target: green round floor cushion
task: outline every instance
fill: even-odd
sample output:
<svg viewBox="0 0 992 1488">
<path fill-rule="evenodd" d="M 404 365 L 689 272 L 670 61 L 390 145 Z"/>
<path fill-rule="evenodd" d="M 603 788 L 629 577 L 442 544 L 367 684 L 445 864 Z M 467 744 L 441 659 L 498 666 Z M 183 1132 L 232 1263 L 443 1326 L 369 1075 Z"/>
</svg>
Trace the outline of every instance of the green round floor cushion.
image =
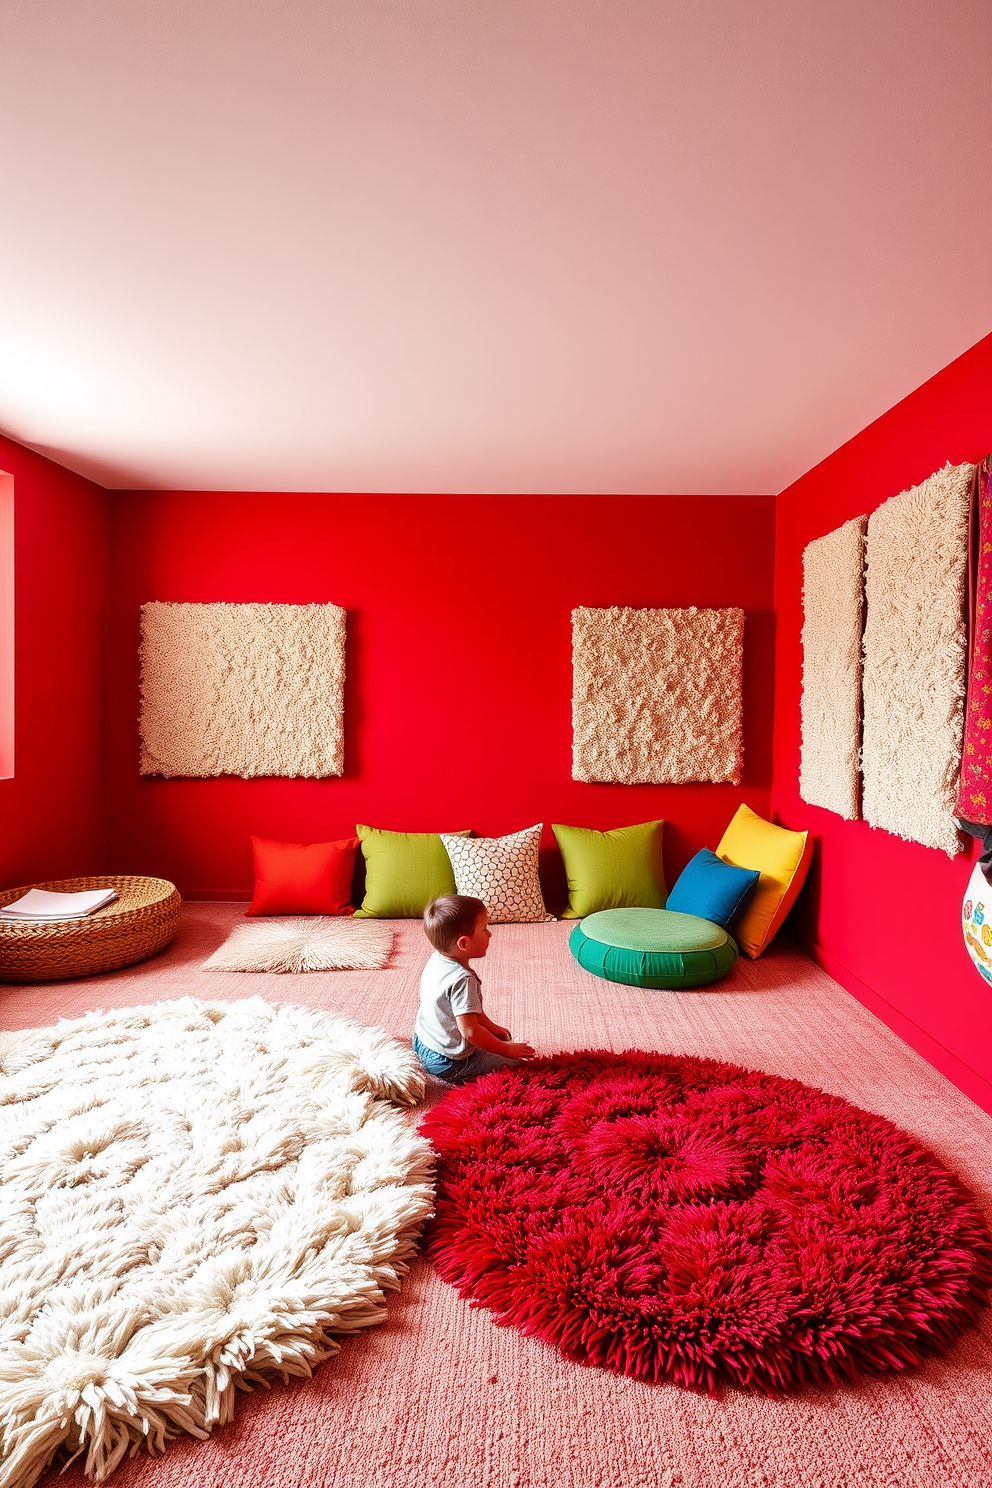
<svg viewBox="0 0 992 1488">
<path fill-rule="evenodd" d="M 583 919 L 572 932 L 568 942 L 575 960 L 588 971 L 609 981 L 656 989 L 687 989 L 705 985 L 729 973 L 737 959 L 737 945 L 725 929 L 713 922 L 690 914 L 649 908 L 624 908 L 596 912 Z"/>
</svg>

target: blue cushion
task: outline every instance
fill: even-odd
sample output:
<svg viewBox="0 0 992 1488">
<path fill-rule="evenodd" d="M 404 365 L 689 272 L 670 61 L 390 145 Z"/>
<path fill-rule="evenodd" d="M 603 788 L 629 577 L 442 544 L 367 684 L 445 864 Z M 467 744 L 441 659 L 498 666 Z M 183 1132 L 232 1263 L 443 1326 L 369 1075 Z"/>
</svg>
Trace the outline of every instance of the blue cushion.
<svg viewBox="0 0 992 1488">
<path fill-rule="evenodd" d="M 725 927 L 742 908 L 759 877 L 759 872 L 725 863 L 709 850 L 704 848 L 690 860 L 672 889 L 667 902 L 668 911 L 692 914 Z"/>
</svg>

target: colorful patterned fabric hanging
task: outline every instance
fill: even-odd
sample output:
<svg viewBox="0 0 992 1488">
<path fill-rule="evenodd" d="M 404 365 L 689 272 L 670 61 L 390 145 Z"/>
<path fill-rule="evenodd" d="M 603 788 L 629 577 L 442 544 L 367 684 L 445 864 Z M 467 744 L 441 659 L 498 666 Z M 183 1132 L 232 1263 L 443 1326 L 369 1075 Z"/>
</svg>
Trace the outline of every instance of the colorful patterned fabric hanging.
<svg viewBox="0 0 992 1488">
<path fill-rule="evenodd" d="M 971 627 L 966 716 L 956 815 L 973 823 L 992 824 L 992 456 L 987 456 L 978 468 L 975 492 L 974 527 L 977 531 L 970 576 Z"/>
</svg>

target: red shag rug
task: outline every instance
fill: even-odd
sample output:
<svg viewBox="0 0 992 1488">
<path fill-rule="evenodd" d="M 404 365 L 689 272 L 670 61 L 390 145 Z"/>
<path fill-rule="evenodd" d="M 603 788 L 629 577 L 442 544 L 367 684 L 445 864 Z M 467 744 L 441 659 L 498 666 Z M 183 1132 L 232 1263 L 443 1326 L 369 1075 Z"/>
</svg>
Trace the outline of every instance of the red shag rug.
<svg viewBox="0 0 992 1488">
<path fill-rule="evenodd" d="M 938 1160 L 890 1122 L 800 1083 L 696 1057 L 584 1052 L 531 1061 L 451 1092 L 420 1124 L 438 1153 L 438 1191 L 428 1250 L 440 1274 L 499 1321 L 556 1345 L 566 1358 L 643 1378 L 714 1390 L 721 1381 L 773 1393 L 810 1382 L 827 1383 L 916 1364 L 974 1320 L 992 1281 L 992 1245 L 975 1202 Z"/>
</svg>

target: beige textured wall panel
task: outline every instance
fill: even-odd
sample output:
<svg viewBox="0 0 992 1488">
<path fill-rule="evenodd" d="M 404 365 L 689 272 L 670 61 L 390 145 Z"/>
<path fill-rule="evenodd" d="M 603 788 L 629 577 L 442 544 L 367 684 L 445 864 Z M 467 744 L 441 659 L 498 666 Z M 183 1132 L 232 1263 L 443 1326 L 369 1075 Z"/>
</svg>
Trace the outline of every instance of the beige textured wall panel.
<svg viewBox="0 0 992 1488">
<path fill-rule="evenodd" d="M 861 716 L 864 552 L 867 517 L 858 517 L 806 546 L 803 558 L 803 685 L 801 705 L 802 741 L 801 747 L 800 796 L 808 803 L 834 811 L 848 820 L 859 817 L 859 763 Z"/>
<path fill-rule="evenodd" d="M 974 466 L 949 464 L 920 485 L 890 499 L 877 509 L 868 522 L 863 697 L 863 816 L 872 825 L 953 855 L 962 850 L 953 817 L 962 743 L 967 651 L 964 611 L 967 570 L 969 496 Z"/>
<path fill-rule="evenodd" d="M 141 663 L 140 768 L 142 774 L 194 777 L 229 775 L 243 776 L 331 777 L 343 774 L 343 704 L 346 610 L 332 604 L 196 604 L 150 602 L 141 611 Z"/>
<path fill-rule="evenodd" d="M 688 609 L 579 608 L 573 611 L 573 778 L 581 781 L 630 783 L 739 782 L 742 768 L 742 646 L 744 614 L 740 608 Z"/>
</svg>

